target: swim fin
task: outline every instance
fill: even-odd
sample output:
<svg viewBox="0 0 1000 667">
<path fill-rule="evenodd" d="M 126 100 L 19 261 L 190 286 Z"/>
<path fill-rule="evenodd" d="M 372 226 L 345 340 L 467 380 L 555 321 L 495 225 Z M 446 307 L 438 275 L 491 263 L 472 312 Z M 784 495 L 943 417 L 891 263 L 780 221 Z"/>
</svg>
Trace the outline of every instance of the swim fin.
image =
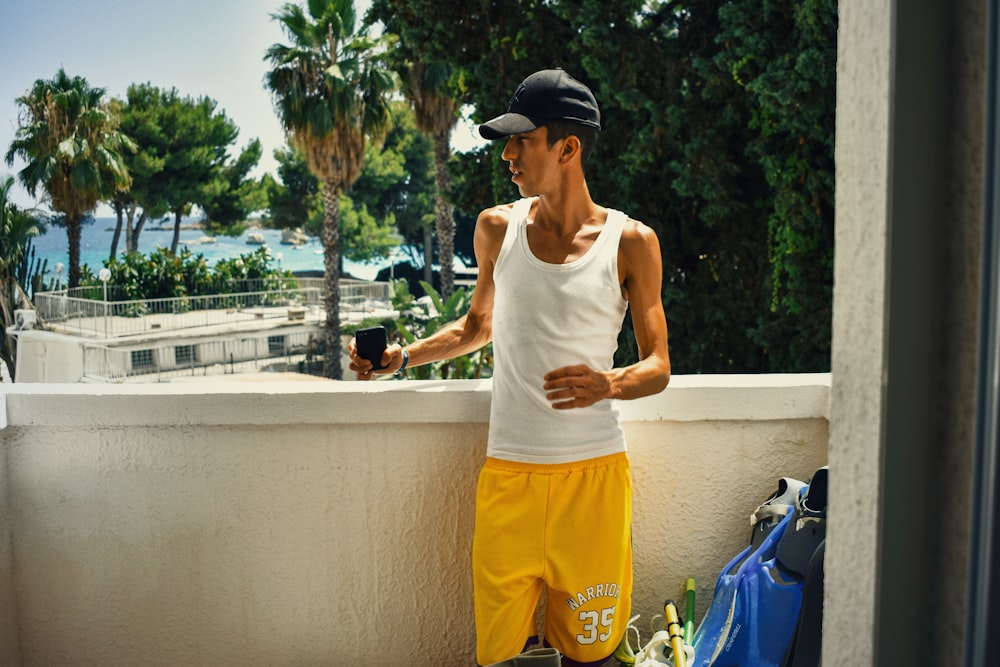
<svg viewBox="0 0 1000 667">
<path fill-rule="evenodd" d="M 725 647 L 733 627 L 734 617 L 738 609 L 742 611 L 743 606 L 737 607 L 737 599 L 742 580 L 750 570 L 774 558 L 778 543 L 806 485 L 801 480 L 785 477 L 779 479 L 777 490 L 754 511 L 750 518 L 752 529 L 750 544 L 726 565 L 717 582 L 711 604 L 696 632 L 692 644 L 695 649 L 695 658 L 691 667 L 706 667 L 713 664 Z"/>
<path fill-rule="evenodd" d="M 734 599 L 732 616 L 727 634 L 720 642 L 717 655 L 711 664 L 715 667 L 778 667 L 793 635 L 802 600 L 802 581 L 782 570 L 776 562 L 777 543 L 791 525 L 792 519 L 790 514 L 772 534 L 776 539 L 767 552 L 761 551 L 759 558 L 754 558 L 743 570 Z"/>
<path fill-rule="evenodd" d="M 757 577 L 756 572 L 768 562 L 773 562 L 778 544 L 792 518 L 792 514 L 786 514 L 763 538 L 758 547 L 749 546 L 728 564 L 717 582 L 713 599 L 705 616 L 694 635 L 695 660 L 690 667 L 705 667 L 716 664 L 716 660 L 724 651 L 736 624 L 741 626 L 735 631 L 738 635 L 746 621 L 737 621 L 737 613 L 743 614 L 748 605 L 739 597 L 755 594 L 744 582 L 749 577 Z"/>
<path fill-rule="evenodd" d="M 828 469 L 824 467 L 818 470 L 809 483 L 800 490 L 792 512 L 765 540 L 765 545 L 780 530 L 773 550 L 759 549 L 760 556 L 741 569 L 742 573 L 734 599 L 732 616 L 727 636 L 721 643 L 721 650 L 711 664 L 715 667 L 779 667 L 794 637 L 802 606 L 805 575 L 812 557 L 825 538 L 825 522 L 827 499 Z"/>
</svg>

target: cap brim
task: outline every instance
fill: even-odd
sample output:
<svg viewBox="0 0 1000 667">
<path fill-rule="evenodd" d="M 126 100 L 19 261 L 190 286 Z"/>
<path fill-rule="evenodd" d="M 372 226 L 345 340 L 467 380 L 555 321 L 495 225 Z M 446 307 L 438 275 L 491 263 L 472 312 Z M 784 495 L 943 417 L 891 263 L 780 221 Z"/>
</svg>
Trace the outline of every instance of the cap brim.
<svg viewBox="0 0 1000 667">
<path fill-rule="evenodd" d="M 506 113 L 482 124 L 478 128 L 481 136 L 488 140 L 497 140 L 511 135 L 531 132 L 545 123 L 517 113 Z"/>
</svg>

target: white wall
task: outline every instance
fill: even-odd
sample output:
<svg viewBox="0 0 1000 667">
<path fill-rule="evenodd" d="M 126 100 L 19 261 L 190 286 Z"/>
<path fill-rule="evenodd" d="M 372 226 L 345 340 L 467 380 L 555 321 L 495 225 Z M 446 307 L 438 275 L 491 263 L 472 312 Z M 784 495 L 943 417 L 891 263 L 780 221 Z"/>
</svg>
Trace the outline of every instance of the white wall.
<svg viewBox="0 0 1000 667">
<path fill-rule="evenodd" d="M 0 528 L 12 537 L 0 555 L 7 579 L 0 580 L 0 660 L 3 664 L 230 665 L 473 665 L 474 636 L 469 553 L 476 477 L 484 453 L 489 401 L 489 382 L 385 382 L 369 383 L 214 383 L 190 385 L 12 385 L 2 399 L 9 426 L 2 431 L 7 493 Z M 668 597 L 682 598 L 684 577 L 697 577 L 700 617 L 722 566 L 748 542 L 750 512 L 772 492 L 779 476 L 806 477 L 826 461 L 829 376 L 677 376 L 662 395 L 622 405 L 635 475 L 635 611 L 648 620 Z"/>
<path fill-rule="evenodd" d="M 16 379 L 17 383 L 56 382 L 77 382 L 83 376 L 83 350 L 78 341 L 67 336 L 43 331 L 30 331 L 18 336 Z"/>
</svg>

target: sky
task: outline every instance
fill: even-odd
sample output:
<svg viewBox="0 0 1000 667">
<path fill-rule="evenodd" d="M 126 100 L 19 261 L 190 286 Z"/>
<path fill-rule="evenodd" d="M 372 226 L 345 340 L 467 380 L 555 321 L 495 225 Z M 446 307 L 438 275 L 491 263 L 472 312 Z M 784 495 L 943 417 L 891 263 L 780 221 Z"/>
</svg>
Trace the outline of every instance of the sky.
<svg viewBox="0 0 1000 667">
<path fill-rule="evenodd" d="M 273 152 L 284 144 L 284 136 L 262 81 L 267 69 L 263 54 L 271 44 L 288 42 L 278 23 L 270 18 L 284 3 L 279 0 L 0 0 L 0 151 L 5 155 L 17 129 L 17 98 L 29 90 L 37 79 L 52 79 L 61 66 L 69 76 L 83 76 L 92 87 L 105 88 L 109 97 L 123 98 L 132 83 L 149 83 L 165 89 L 174 88 L 183 96 L 212 98 L 241 131 L 231 152 L 236 153 L 255 138 L 260 138 L 264 152 L 254 176 L 277 172 Z M 473 125 L 459 124 L 453 135 L 453 148 L 464 151 L 478 143 Z M 12 190 L 12 201 L 22 208 L 32 208 L 36 202 L 18 182 Z M 0 162 L 0 175 L 15 174 L 24 163 L 17 161 L 12 167 Z M 370 3 L 366 0 L 359 1 L 359 17 Z M 97 215 L 108 215 L 110 210 L 102 206 Z"/>
</svg>

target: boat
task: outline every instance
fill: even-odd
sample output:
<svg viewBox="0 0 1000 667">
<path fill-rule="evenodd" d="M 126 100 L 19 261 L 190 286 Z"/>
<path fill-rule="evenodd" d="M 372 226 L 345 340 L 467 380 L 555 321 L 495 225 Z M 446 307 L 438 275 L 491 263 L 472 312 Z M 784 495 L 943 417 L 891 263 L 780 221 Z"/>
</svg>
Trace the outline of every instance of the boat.
<svg viewBox="0 0 1000 667">
<path fill-rule="evenodd" d="M 193 245 L 218 244 L 216 237 L 210 236 L 201 236 L 201 237 L 194 239 L 183 240 L 179 242 L 183 245 Z"/>
</svg>

